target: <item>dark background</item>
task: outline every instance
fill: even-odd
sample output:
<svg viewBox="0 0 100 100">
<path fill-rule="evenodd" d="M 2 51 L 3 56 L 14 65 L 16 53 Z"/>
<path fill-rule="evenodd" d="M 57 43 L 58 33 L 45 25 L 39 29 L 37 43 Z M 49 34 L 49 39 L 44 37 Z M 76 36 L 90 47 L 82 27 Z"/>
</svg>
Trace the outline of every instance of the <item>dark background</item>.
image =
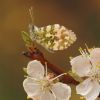
<svg viewBox="0 0 100 100">
<path fill-rule="evenodd" d="M 42 48 L 41 50 L 43 50 L 44 54 L 47 58 L 50 61 L 54 64 L 58 65 L 65 68 L 65 69 L 69 69 L 71 67 L 69 63 L 69 56 L 76 56 L 79 54 L 78 49 L 81 45 L 81 47 L 85 47 L 84 44 L 87 43 L 89 47 L 95 46 L 98 47 L 100 46 L 100 0 L 0 0 L 0 100 L 26 100 L 26 94 L 23 89 L 22 84 L 22 83 L 24 79 L 24 73 L 22 69 L 23 67 L 27 66 L 27 64 L 29 60 L 23 56 L 22 56 L 21 52 L 26 50 L 22 39 L 20 34 L 22 30 L 27 31 L 28 31 L 28 24 L 31 22 L 28 10 L 32 6 L 34 7 L 34 11 L 35 23 L 38 26 L 45 26 L 49 24 L 53 24 L 57 23 L 65 26 L 69 29 L 73 30 L 76 34 L 78 39 L 77 38 L 77 42 L 73 44 L 70 48 L 61 52 L 61 51 L 54 54 L 49 53 Z M 75 96 L 75 90 L 71 99 L 72 100 L 80 100 L 78 95 Z M 72 86 L 72 88 L 74 88 L 75 89 L 76 88 Z"/>
</svg>

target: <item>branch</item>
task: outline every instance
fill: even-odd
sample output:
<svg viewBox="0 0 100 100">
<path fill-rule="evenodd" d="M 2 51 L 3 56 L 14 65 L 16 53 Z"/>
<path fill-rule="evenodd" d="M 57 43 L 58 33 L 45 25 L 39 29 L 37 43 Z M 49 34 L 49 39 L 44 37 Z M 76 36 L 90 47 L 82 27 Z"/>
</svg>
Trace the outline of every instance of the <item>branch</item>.
<svg viewBox="0 0 100 100">
<path fill-rule="evenodd" d="M 24 55 L 29 58 L 33 60 L 37 60 L 41 61 L 41 62 L 44 66 L 46 61 L 47 62 L 48 68 L 54 72 L 54 73 L 58 75 L 66 72 L 60 67 L 56 66 L 52 64 L 47 60 L 44 58 L 43 53 L 41 53 L 38 49 L 34 51 L 32 51 L 32 50 L 28 52 L 23 52 L 23 56 Z M 65 75 L 61 78 L 61 81 L 65 82 L 64 83 L 77 85 L 78 84 L 80 83 L 78 82 L 74 79 L 73 80 L 73 76 L 72 78 L 69 74 Z"/>
</svg>

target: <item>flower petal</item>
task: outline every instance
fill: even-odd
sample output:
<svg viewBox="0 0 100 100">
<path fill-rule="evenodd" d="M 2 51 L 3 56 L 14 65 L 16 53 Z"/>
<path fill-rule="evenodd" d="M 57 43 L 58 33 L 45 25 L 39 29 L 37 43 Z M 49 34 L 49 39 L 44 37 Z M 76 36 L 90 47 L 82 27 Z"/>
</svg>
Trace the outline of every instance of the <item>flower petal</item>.
<svg viewBox="0 0 100 100">
<path fill-rule="evenodd" d="M 89 78 L 87 79 L 78 85 L 76 87 L 77 94 L 86 95 L 91 91 L 93 84 L 91 79 Z"/>
<path fill-rule="evenodd" d="M 100 84 L 95 81 L 93 81 L 92 90 L 86 95 L 85 96 L 86 100 L 94 100 L 99 96 L 100 90 Z"/>
<path fill-rule="evenodd" d="M 27 70 L 28 75 L 34 77 L 32 78 L 41 79 L 44 77 L 44 66 L 39 62 L 41 61 L 34 60 L 32 61 L 31 61 L 28 63 Z"/>
<path fill-rule="evenodd" d="M 28 78 L 24 80 L 23 85 L 24 89 L 28 96 L 28 97 L 32 98 L 32 97 L 40 94 L 40 85 L 36 83 L 33 79 L 29 78 Z"/>
<path fill-rule="evenodd" d="M 60 82 L 57 83 L 53 85 L 55 86 L 52 87 L 52 91 L 53 91 L 57 99 L 58 100 L 69 100 L 69 99 L 71 96 L 71 88 L 66 84 L 64 84 Z"/>
<path fill-rule="evenodd" d="M 40 100 L 40 96 L 35 96 L 31 99 L 36 100 Z"/>
<path fill-rule="evenodd" d="M 97 48 L 93 49 L 90 53 L 91 59 L 93 63 L 94 64 L 99 67 L 100 65 L 100 48 Z"/>
<path fill-rule="evenodd" d="M 47 91 L 41 95 L 40 100 L 57 100 L 55 99 L 53 94 L 50 93 L 52 92 Z"/>
<path fill-rule="evenodd" d="M 74 58 L 70 61 L 72 66 L 72 71 L 74 72 L 81 77 L 87 76 L 91 69 L 90 70 L 91 66 L 89 59 L 86 57 L 81 55 L 79 56 L 78 56 Z"/>
</svg>

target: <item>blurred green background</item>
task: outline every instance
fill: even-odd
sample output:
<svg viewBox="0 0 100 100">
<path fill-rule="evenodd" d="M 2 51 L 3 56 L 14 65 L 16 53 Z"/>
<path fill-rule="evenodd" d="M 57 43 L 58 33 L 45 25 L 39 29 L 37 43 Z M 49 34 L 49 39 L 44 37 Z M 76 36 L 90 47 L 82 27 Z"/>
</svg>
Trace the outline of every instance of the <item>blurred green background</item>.
<svg viewBox="0 0 100 100">
<path fill-rule="evenodd" d="M 46 51 L 42 48 L 41 50 L 43 50 L 44 54 L 47 58 L 50 61 L 54 64 L 61 66 L 66 69 L 68 69 L 71 67 L 69 63 L 69 56 L 76 56 L 79 54 L 78 49 L 81 45 L 83 48 L 85 43 L 87 43 L 89 47 L 95 46 L 98 47 L 100 46 L 100 0 L 0 0 L 0 100 L 26 100 L 26 94 L 23 89 L 22 84 L 22 83 L 24 79 L 24 73 L 22 69 L 22 68 L 26 66 L 29 60 L 29 59 L 25 58 L 21 53 L 26 50 L 24 44 L 23 40 L 22 40 L 20 32 L 23 30 L 28 31 L 28 26 L 31 21 L 30 18 L 28 9 L 32 6 L 34 7 L 34 11 L 35 23 L 38 26 L 44 26 L 49 24 L 53 24 L 57 23 L 65 26 L 69 29 L 71 29 L 76 33 L 77 37 L 77 42 L 73 44 L 70 48 L 61 52 L 61 51 L 58 52 L 54 54 L 51 54 Z M 75 96 L 75 91 L 73 91 L 73 95 L 71 99 L 72 100 L 80 100 L 78 95 Z M 75 90 L 75 87 L 71 87 L 74 88 Z"/>
</svg>

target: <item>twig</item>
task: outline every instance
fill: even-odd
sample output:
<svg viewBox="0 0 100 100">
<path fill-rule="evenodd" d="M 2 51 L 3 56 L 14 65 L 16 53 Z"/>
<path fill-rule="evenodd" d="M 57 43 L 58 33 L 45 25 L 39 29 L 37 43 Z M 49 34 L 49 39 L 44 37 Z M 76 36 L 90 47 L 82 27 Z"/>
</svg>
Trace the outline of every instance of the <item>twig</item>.
<svg viewBox="0 0 100 100">
<path fill-rule="evenodd" d="M 55 74 L 59 75 L 63 73 L 65 73 L 65 71 L 60 67 L 56 66 L 52 64 L 47 60 L 46 60 L 41 52 L 37 49 L 37 51 L 31 53 L 29 52 L 24 52 L 23 54 L 27 57 L 33 60 L 37 60 L 41 61 L 41 62 L 44 66 L 46 61 L 47 62 L 48 68 L 54 72 Z M 78 84 L 80 83 L 78 82 L 77 81 L 72 78 L 74 77 L 72 77 L 68 74 L 66 75 L 64 75 L 61 79 L 61 81 L 65 82 L 64 83 L 77 85 Z"/>
</svg>

